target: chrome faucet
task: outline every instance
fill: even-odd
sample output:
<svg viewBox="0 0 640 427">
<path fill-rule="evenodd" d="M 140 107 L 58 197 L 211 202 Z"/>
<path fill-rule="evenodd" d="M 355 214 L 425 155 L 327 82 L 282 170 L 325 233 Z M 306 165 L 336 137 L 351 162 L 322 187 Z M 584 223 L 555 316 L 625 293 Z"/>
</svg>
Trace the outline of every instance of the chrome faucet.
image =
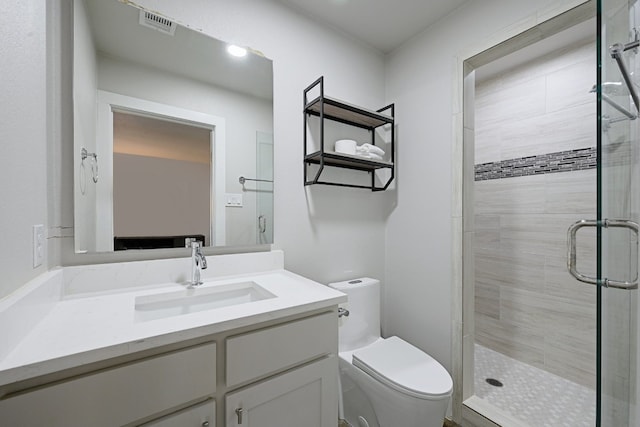
<svg viewBox="0 0 640 427">
<path fill-rule="evenodd" d="M 201 280 L 201 270 L 207 268 L 207 262 L 205 257 L 201 251 L 201 246 L 200 242 L 196 241 L 192 241 L 191 246 L 192 252 L 191 257 L 192 263 L 191 280 L 192 281 L 188 282 L 189 286 L 194 287 L 201 285 L 203 283 Z"/>
</svg>

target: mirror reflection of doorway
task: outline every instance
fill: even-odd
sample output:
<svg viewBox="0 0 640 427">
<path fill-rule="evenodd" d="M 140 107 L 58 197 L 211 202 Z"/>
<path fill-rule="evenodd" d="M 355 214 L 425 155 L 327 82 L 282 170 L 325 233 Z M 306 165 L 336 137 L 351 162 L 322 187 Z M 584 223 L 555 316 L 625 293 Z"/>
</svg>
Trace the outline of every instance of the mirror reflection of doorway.
<svg viewBox="0 0 640 427">
<path fill-rule="evenodd" d="M 212 130 L 184 122 L 164 120 L 123 111 L 113 111 L 113 177 L 114 249 L 142 249 L 170 247 L 184 247 L 185 238 L 194 238 L 203 241 L 203 245 L 211 245 L 211 215 L 212 151 L 211 147 Z"/>
</svg>

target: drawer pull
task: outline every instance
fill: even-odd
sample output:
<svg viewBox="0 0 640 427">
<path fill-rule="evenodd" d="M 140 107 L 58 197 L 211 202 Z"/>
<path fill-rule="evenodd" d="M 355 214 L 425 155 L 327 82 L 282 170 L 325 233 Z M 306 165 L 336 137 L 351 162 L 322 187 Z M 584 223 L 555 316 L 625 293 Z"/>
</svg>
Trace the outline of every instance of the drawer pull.
<svg viewBox="0 0 640 427">
<path fill-rule="evenodd" d="M 207 421 L 204 421 L 201 426 L 204 427 L 209 427 L 210 425 L 211 424 Z"/>
<path fill-rule="evenodd" d="M 243 409 L 241 408 L 239 408 L 235 410 L 235 411 L 237 415 L 237 422 L 238 424 L 242 424 L 243 420 Z"/>
</svg>

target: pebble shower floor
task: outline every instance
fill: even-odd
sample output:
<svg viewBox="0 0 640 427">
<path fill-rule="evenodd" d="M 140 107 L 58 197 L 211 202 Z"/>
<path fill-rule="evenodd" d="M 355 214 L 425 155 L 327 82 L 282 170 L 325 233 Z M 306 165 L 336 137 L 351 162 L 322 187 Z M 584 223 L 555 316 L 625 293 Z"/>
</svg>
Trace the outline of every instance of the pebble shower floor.
<svg viewBox="0 0 640 427">
<path fill-rule="evenodd" d="M 518 361 L 480 345 L 475 344 L 475 395 L 487 401 L 494 406 L 533 427 L 558 426 L 575 427 L 595 427 L 595 391 L 587 387 L 577 384 L 553 374 Z M 496 379 L 503 383 L 502 387 L 493 386 L 486 382 L 487 377 Z"/>
</svg>

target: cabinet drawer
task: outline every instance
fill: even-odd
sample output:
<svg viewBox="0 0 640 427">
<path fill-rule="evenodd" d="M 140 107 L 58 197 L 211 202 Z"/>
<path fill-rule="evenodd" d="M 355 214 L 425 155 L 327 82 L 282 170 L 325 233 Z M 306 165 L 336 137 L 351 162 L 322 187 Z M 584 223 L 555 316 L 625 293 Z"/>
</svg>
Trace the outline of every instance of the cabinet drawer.
<svg viewBox="0 0 640 427">
<path fill-rule="evenodd" d="M 338 328 L 336 313 L 330 312 L 250 333 L 228 338 L 226 344 L 227 386 L 230 387 L 292 367 L 303 362 L 308 361 L 326 354 L 337 353 L 338 340 L 337 335 Z"/>
<path fill-rule="evenodd" d="M 3 424 L 14 426 L 89 426 L 93 427 L 123 425 L 185 403 L 211 395 L 216 391 L 216 346 L 214 342 L 105 370 L 10 397 L 0 401 L 0 418 Z"/>
<path fill-rule="evenodd" d="M 194 405 L 180 411 L 142 425 L 141 427 L 215 427 L 215 400 L 209 400 L 204 402 Z"/>
</svg>

